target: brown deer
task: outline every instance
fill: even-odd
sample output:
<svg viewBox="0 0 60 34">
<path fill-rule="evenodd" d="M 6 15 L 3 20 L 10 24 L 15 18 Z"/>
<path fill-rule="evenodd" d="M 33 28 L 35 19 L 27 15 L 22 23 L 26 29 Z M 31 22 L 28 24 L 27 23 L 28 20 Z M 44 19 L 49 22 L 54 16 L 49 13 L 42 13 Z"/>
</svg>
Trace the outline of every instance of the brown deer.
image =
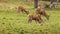
<svg viewBox="0 0 60 34">
<path fill-rule="evenodd" d="M 17 7 L 18 13 L 21 12 L 25 12 L 26 14 L 30 14 L 29 13 L 23 6 L 19 6 Z"/>
<path fill-rule="evenodd" d="M 44 16 L 49 20 L 49 15 L 44 11 L 46 10 L 40 7 L 37 7 L 36 9 L 36 13 L 40 14 Z"/>
<path fill-rule="evenodd" d="M 44 21 L 42 20 L 40 15 L 36 13 L 32 14 L 28 14 L 28 22 L 31 23 L 32 21 L 33 20 L 34 20 L 39 23 L 42 23 Z"/>
</svg>

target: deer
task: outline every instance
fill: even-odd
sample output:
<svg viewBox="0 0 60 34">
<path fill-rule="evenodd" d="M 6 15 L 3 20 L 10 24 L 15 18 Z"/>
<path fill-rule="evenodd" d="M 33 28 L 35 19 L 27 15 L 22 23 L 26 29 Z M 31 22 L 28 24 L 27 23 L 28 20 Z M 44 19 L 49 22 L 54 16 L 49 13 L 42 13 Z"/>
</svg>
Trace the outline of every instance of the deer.
<svg viewBox="0 0 60 34">
<path fill-rule="evenodd" d="M 29 10 L 28 12 L 25 8 L 26 7 L 20 6 L 17 7 L 18 13 L 21 12 L 23 13 L 24 12 L 27 14 L 29 14 Z"/>
<path fill-rule="evenodd" d="M 49 16 L 45 11 L 45 9 L 38 6 L 36 9 L 36 13 L 37 13 L 46 17 L 47 19 L 48 20 L 49 20 Z"/>
<path fill-rule="evenodd" d="M 31 23 L 33 19 L 34 20 L 36 21 L 36 23 L 39 22 L 37 23 L 42 23 L 43 21 L 40 15 L 36 13 L 32 14 L 28 14 L 28 23 Z"/>
</svg>

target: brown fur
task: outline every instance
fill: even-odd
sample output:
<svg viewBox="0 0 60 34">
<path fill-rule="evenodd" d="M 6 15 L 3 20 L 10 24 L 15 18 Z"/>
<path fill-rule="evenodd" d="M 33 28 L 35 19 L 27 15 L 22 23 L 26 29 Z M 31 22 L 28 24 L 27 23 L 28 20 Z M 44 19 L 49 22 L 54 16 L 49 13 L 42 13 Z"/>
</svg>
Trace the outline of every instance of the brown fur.
<svg viewBox="0 0 60 34">
<path fill-rule="evenodd" d="M 28 14 L 28 19 L 29 17 L 28 22 L 30 22 L 31 24 L 32 20 L 36 20 L 35 21 L 40 23 L 44 20 L 41 19 L 41 16 L 35 13 L 36 14 Z"/>
<path fill-rule="evenodd" d="M 44 11 L 46 10 L 40 7 L 37 7 L 36 9 L 36 13 L 40 14 L 44 16 L 49 20 L 49 15 Z"/>
<path fill-rule="evenodd" d="M 19 6 L 17 7 L 18 13 L 21 12 L 25 12 L 26 14 L 30 13 L 22 6 Z"/>
</svg>

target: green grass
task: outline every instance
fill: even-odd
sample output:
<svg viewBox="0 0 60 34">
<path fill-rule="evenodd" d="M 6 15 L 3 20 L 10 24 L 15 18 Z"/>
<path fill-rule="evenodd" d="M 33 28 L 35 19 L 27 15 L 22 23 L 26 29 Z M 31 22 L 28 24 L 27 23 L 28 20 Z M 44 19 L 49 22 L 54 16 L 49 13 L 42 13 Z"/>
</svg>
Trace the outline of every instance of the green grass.
<svg viewBox="0 0 60 34">
<path fill-rule="evenodd" d="M 30 13 L 34 13 L 35 12 L 35 9 L 33 9 L 33 5 L 32 4 L 31 5 L 30 4 L 29 5 L 25 3 L 25 4 L 21 2 L 18 2 L 18 3 L 6 3 L 5 7 L 4 4 L 3 4 L 4 2 L 1 2 L 2 5 L 2 8 L 0 8 L 0 34 L 60 34 L 60 8 L 46 9 L 46 11 L 50 15 L 50 18 L 49 21 L 43 16 L 42 17 L 44 21 L 43 25 L 38 23 L 36 24 L 36 22 L 35 21 L 32 21 L 32 23 L 28 23 L 28 17 L 27 17 L 27 14 L 23 13 L 22 12 L 18 14 L 16 9 L 10 9 L 8 8 L 9 4 L 12 6 L 16 6 L 18 4 L 18 5 L 22 5 L 25 6 L 26 9 L 29 10 Z M 20 4 L 19 3 L 20 3 Z M 21 3 L 22 3 L 22 4 Z M 31 6 L 32 5 L 32 6 Z M 31 8 L 32 7 L 32 8 Z"/>
</svg>

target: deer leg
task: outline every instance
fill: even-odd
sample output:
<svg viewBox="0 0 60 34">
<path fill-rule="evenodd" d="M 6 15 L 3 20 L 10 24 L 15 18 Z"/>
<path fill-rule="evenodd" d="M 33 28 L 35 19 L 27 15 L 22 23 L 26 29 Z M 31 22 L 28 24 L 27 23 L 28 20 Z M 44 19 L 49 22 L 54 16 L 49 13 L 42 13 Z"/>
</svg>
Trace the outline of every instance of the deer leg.
<svg viewBox="0 0 60 34">
<path fill-rule="evenodd" d="M 41 20 L 38 20 L 39 23 L 41 23 Z"/>
<path fill-rule="evenodd" d="M 31 17 L 30 19 L 29 17 L 28 23 L 31 23 L 32 21 Z"/>
<path fill-rule="evenodd" d="M 37 21 L 40 23 L 43 23 L 43 21 L 40 17 Z"/>
</svg>

